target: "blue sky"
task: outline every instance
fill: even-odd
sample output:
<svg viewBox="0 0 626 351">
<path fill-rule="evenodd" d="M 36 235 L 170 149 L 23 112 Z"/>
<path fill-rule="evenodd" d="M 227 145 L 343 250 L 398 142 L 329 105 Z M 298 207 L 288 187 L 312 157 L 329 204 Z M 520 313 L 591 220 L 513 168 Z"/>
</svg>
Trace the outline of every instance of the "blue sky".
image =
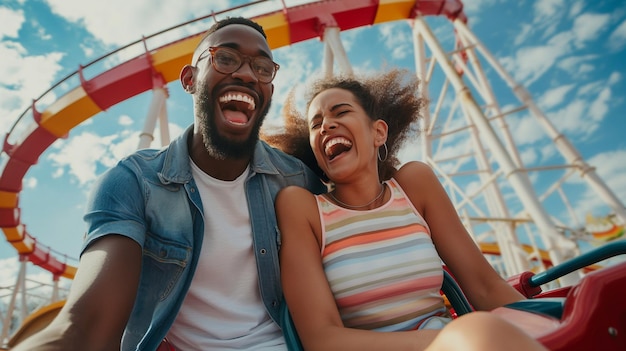
<svg viewBox="0 0 626 351">
<path fill-rule="evenodd" d="M 524 85 L 557 129 L 565 134 L 583 156 L 621 199 L 626 199 L 626 180 L 622 175 L 626 170 L 626 81 L 626 5 L 623 1 L 537 0 L 467 0 L 464 8 L 472 30 L 518 82 Z M 241 2 L 191 0 L 182 5 L 176 0 L 101 1 L 83 0 L 0 0 L 0 133 L 5 134 L 24 110 L 39 96 L 61 78 L 94 59 L 132 41 L 174 25 L 227 8 Z M 82 215 L 86 197 L 96 177 L 122 157 L 135 149 L 151 97 L 149 92 L 115 106 L 74 128 L 67 139 L 59 140 L 48 149 L 26 175 L 19 201 L 22 222 L 41 243 L 73 258 L 78 257 L 84 230 Z M 346 31 L 341 40 L 356 71 L 373 71 L 383 66 L 414 67 L 410 31 L 406 23 L 394 22 Z M 320 40 L 313 40 L 275 50 L 275 60 L 282 65 L 276 80 L 275 102 L 265 125 L 270 129 L 280 125 L 279 107 L 294 82 L 304 82 L 319 72 L 322 60 Z M 537 131 L 539 127 L 525 115 L 507 119 L 526 165 L 537 166 L 551 163 L 551 140 Z M 167 106 L 172 137 L 178 135 L 192 120 L 191 100 L 176 82 L 170 84 Z M 0 241 L 0 281 L 12 277 L 16 263 L 16 252 L 10 244 Z M 442 43 L 451 43 L 454 34 L 444 18 L 428 18 L 431 28 Z M 602 215 L 607 213 L 590 191 L 580 190 L 578 205 Z M 498 95 L 508 89 L 504 84 L 493 82 L 493 88 Z M 513 106 L 510 94 L 499 98 L 502 106 Z M 190 34 L 202 31 L 201 26 L 184 29 Z M 280 1 L 271 1 L 272 9 L 280 5 Z"/>
</svg>

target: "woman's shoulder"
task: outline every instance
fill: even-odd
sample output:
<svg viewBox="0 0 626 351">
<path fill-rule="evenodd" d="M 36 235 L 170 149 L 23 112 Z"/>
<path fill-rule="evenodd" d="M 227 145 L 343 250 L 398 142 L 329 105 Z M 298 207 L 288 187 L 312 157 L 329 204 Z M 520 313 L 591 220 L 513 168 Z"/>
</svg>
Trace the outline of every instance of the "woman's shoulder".
<svg viewBox="0 0 626 351">
<path fill-rule="evenodd" d="M 290 203 L 294 205 L 297 205 L 305 202 L 314 200 L 315 195 L 305 188 L 299 186 L 291 185 L 285 187 L 279 191 L 276 198 L 276 203 L 281 202 Z"/>
<path fill-rule="evenodd" d="M 428 164 L 420 161 L 411 161 L 402 165 L 393 176 L 400 184 L 404 181 L 410 181 L 410 183 L 414 183 L 417 179 L 416 177 L 422 179 L 427 176 L 429 177 L 435 174 L 432 169 Z"/>
<path fill-rule="evenodd" d="M 292 223 L 299 222 L 302 220 L 311 223 L 317 218 L 318 210 L 317 202 L 314 194 L 307 190 L 307 189 L 296 186 L 287 186 L 279 191 L 275 201 L 276 215 L 280 222 L 286 220 Z"/>
</svg>

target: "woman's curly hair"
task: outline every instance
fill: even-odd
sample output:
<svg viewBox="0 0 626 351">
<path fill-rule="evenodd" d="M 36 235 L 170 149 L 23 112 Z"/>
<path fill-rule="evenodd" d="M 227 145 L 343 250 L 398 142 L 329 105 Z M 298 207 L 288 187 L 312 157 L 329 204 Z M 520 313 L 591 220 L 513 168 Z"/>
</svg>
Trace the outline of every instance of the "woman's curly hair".
<svg viewBox="0 0 626 351">
<path fill-rule="evenodd" d="M 364 76 L 359 79 L 351 76 L 337 76 L 316 80 L 311 87 L 307 95 L 307 111 L 311 101 L 321 92 L 333 88 L 344 89 L 351 92 L 372 121 L 382 118 L 388 125 L 388 135 L 386 143 L 388 151 L 388 155 L 384 161 L 379 161 L 378 167 L 380 179 L 386 180 L 392 177 L 400 163 L 397 155 L 402 145 L 412 133 L 417 133 L 417 122 L 421 116 L 422 108 L 426 107 L 426 102 L 419 94 L 419 81 L 414 74 L 406 70 L 395 69 L 372 76 Z M 318 166 L 309 143 L 309 128 L 305 117 L 297 111 L 295 104 L 295 94 L 292 89 L 285 103 L 282 112 L 285 123 L 284 132 L 277 134 L 263 134 L 262 138 L 272 145 L 300 159 L 324 180 L 329 180 Z"/>
</svg>

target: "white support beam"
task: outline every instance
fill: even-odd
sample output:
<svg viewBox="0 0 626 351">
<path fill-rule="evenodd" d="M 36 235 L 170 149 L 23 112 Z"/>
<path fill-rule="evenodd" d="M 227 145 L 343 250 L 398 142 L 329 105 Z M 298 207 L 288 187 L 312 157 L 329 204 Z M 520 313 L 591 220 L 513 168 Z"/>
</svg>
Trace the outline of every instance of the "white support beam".
<svg viewBox="0 0 626 351">
<path fill-rule="evenodd" d="M 163 102 L 159 117 L 159 126 L 161 141 L 161 146 L 164 147 L 170 144 L 169 122 L 168 120 L 167 107 L 166 109 L 167 104 Z"/>
<path fill-rule="evenodd" d="M 340 29 L 337 27 L 326 27 L 324 30 L 323 40 L 324 42 L 332 52 L 332 56 L 333 56 L 337 64 L 340 71 L 347 75 L 352 76 L 353 72 L 351 64 L 347 57 L 346 53 L 340 38 Z"/>
<path fill-rule="evenodd" d="M 523 86 L 518 84 L 483 44 L 469 29 L 463 22 L 457 19 L 453 22 L 456 29 L 463 37 L 469 38 L 491 65 L 506 82 L 521 102 L 525 105 L 544 128 L 547 133 L 552 139 L 559 151 L 570 164 L 577 166 L 581 173 L 581 177 L 587 181 L 594 190 L 607 204 L 624 223 L 626 223 L 626 208 L 624 204 L 597 174 L 594 168 L 587 164 L 577 150 L 562 133 L 561 134 L 547 118 L 541 109 L 537 106 L 527 90 Z"/>
<path fill-rule="evenodd" d="M 536 195 L 527 174 L 515 164 L 487 118 L 467 87 L 423 18 L 417 17 L 413 23 L 414 36 L 421 35 L 453 87 L 471 121 L 479 131 L 482 141 L 488 146 L 494 157 L 503 171 L 505 177 L 510 183 L 525 209 L 534 221 L 544 242 L 546 249 L 550 254 L 553 264 L 559 264 L 575 251 L 575 245 L 560 235 L 549 216 L 543 208 Z M 563 279 L 563 283 L 573 283 L 579 280 L 577 276 L 568 276 Z"/>
<path fill-rule="evenodd" d="M 162 110 L 164 109 L 165 101 L 168 95 L 166 90 L 163 86 L 159 88 L 153 88 L 153 96 L 146 119 L 144 123 L 144 127 L 142 132 L 139 137 L 138 149 L 149 148 L 151 144 L 154 139 L 153 133 L 156 126 L 156 123 Z"/>
</svg>

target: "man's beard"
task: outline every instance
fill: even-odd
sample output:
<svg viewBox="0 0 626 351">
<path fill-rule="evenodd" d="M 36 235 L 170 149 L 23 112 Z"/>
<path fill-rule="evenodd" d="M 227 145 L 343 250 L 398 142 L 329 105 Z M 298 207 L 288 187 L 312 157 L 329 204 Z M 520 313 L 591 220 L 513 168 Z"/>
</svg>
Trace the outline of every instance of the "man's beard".
<svg viewBox="0 0 626 351">
<path fill-rule="evenodd" d="M 253 154 L 256 144 L 259 139 L 259 132 L 263 121 L 269 110 L 271 101 L 270 100 L 262 112 L 257 116 L 249 136 L 247 140 L 241 141 L 235 141 L 224 136 L 219 133 L 216 124 L 215 107 L 215 101 L 212 96 L 205 87 L 201 87 L 199 94 L 197 103 L 198 111 L 196 112 L 199 118 L 199 126 L 204 145 L 209 155 L 217 159 L 225 159 L 229 158 L 240 159 L 248 158 Z"/>
</svg>

